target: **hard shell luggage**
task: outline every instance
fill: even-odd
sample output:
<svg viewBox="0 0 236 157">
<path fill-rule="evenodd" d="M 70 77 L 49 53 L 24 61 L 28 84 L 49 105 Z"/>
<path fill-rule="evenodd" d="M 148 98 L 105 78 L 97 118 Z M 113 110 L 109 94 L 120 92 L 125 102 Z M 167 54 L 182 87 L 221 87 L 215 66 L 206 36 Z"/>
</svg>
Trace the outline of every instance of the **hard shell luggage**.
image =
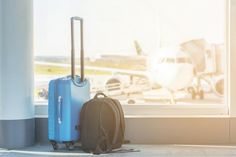
<svg viewBox="0 0 236 157">
<path fill-rule="evenodd" d="M 82 149 L 87 152 L 93 152 L 94 154 L 107 153 L 111 152 L 114 149 L 120 148 L 124 141 L 125 123 L 124 119 L 124 115 L 121 104 L 118 100 L 114 99 L 108 97 L 102 93 L 97 93 L 94 98 L 86 102 L 83 106 L 80 116 L 81 141 Z"/>
<path fill-rule="evenodd" d="M 58 149 L 58 143 L 65 143 L 67 148 L 72 149 L 75 142 L 79 141 L 80 135 L 79 128 L 78 128 L 81 109 L 84 103 L 90 99 L 90 84 L 88 80 L 84 78 L 84 62 L 83 39 L 83 19 L 79 17 L 72 17 L 71 20 L 71 75 L 53 80 L 50 81 L 49 86 L 48 119 L 48 137 L 54 149 Z M 81 44 L 80 59 L 81 77 L 75 75 L 75 55 L 74 50 L 75 52 L 74 45 L 74 23 L 76 20 L 80 21 L 80 40 Z"/>
</svg>

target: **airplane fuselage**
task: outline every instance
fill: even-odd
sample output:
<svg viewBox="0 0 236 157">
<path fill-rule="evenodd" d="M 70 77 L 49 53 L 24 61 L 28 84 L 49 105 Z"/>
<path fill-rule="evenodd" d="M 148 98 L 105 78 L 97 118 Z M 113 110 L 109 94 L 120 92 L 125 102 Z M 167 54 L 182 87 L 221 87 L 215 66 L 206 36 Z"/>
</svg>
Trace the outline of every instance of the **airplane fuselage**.
<svg viewBox="0 0 236 157">
<path fill-rule="evenodd" d="M 152 57 L 149 60 L 149 71 L 150 75 L 149 76 L 153 83 L 159 84 L 159 85 L 172 91 L 176 91 L 185 88 L 191 83 L 194 76 L 193 72 L 194 67 L 189 56 L 184 52 L 179 50 L 175 51 L 173 50 L 170 54 L 169 50 L 167 53 L 163 52 L 158 56 Z"/>
</svg>

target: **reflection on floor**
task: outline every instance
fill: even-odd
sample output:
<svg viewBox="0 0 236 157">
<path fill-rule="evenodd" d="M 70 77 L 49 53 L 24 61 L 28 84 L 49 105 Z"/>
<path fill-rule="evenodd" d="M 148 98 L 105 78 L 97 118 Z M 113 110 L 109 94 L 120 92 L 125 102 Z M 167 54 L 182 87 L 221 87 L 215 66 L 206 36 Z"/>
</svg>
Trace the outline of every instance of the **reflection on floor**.
<svg viewBox="0 0 236 157">
<path fill-rule="evenodd" d="M 236 156 L 236 146 L 212 146 L 204 145 L 206 146 L 192 145 L 133 145 L 127 144 L 129 145 L 124 145 L 122 149 L 133 149 L 137 151 L 135 152 L 127 152 L 123 151 L 109 154 L 98 155 L 100 156 L 104 156 L 125 157 L 150 157 L 148 156 L 155 157 L 210 157 L 231 157 Z M 0 156 L 9 157 L 29 157 L 33 156 L 35 157 L 64 156 L 94 156 L 93 154 L 85 153 L 78 148 L 76 150 L 70 151 L 69 152 L 62 148 L 58 151 L 53 151 L 50 145 L 35 145 L 35 146 L 23 149 L 16 150 L 12 150 L 0 149 Z"/>
</svg>

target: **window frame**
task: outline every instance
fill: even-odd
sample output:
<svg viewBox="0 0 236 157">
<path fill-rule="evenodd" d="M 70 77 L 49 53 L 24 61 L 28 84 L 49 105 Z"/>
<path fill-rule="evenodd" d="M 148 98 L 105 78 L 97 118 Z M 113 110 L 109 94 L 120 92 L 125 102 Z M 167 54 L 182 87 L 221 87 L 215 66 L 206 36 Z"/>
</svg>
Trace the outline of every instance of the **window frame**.
<svg viewBox="0 0 236 157">
<path fill-rule="evenodd" d="M 160 116 L 214 116 L 227 116 L 232 115 L 236 116 L 236 104 L 231 94 L 235 91 L 230 88 L 230 81 L 234 78 L 229 74 L 233 68 L 234 64 L 231 65 L 231 60 L 234 60 L 229 57 L 235 57 L 231 55 L 230 50 L 232 50 L 230 43 L 230 39 L 233 40 L 230 36 L 230 29 L 231 29 L 230 25 L 231 13 L 230 9 L 232 0 L 226 0 L 225 3 L 225 44 L 224 48 L 226 53 L 225 60 L 226 65 L 225 68 L 225 72 L 224 77 L 226 81 L 224 81 L 225 92 L 224 100 L 224 104 L 214 104 L 216 105 L 208 104 L 191 105 L 187 104 L 167 104 L 159 105 L 141 104 L 131 105 L 126 103 L 122 103 L 123 108 L 126 116 L 153 116 L 151 117 Z M 35 113 L 36 117 L 39 116 L 43 116 L 47 117 L 47 105 L 48 105 L 46 101 L 35 101 Z M 158 61 L 163 61 L 163 59 L 162 59 Z"/>
</svg>

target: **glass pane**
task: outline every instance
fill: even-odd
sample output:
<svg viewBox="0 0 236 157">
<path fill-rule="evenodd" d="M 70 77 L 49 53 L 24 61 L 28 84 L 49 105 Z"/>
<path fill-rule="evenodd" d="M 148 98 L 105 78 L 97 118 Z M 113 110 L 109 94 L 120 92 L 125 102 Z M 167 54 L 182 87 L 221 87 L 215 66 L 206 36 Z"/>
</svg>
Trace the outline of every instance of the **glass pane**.
<svg viewBox="0 0 236 157">
<path fill-rule="evenodd" d="M 96 1 L 92 0 L 34 0 L 35 67 L 35 101 L 47 101 L 48 95 L 48 82 L 53 79 L 65 76 L 70 75 L 70 17 L 75 16 L 80 16 L 84 18 L 85 74 L 91 83 L 91 97 L 99 90 L 112 97 L 117 98 L 124 104 L 149 104 L 158 105 L 174 103 L 179 104 L 224 104 L 225 55 L 225 50 L 225 0 L 180 0 L 176 1 L 170 0 L 103 0 Z M 76 24 L 76 48 L 77 54 L 76 65 L 77 63 L 76 73 L 79 74 L 79 25 Z"/>
</svg>

